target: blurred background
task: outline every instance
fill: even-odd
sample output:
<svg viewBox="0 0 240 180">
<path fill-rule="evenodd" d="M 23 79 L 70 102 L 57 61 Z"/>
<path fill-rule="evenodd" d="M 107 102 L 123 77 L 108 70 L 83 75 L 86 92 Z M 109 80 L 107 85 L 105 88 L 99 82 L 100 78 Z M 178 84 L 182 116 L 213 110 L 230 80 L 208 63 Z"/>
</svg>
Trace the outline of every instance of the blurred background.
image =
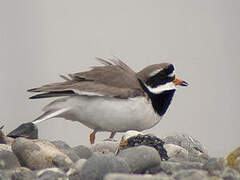
<svg viewBox="0 0 240 180">
<path fill-rule="evenodd" d="M 30 93 L 26 92 L 27 89 L 61 80 L 58 75 L 88 70 L 90 66 L 99 65 L 95 57 L 109 58 L 116 56 L 121 59 L 137 72 L 147 65 L 164 62 L 170 62 L 175 65 L 177 76 L 189 82 L 190 86 L 186 88 L 179 88 L 167 113 L 160 123 L 145 132 L 151 132 L 161 137 L 178 132 L 186 133 L 194 137 L 207 147 L 210 156 L 224 156 L 239 145 L 240 130 L 239 109 L 240 74 L 239 70 L 240 66 L 240 1 L 234 0 L 204 0 L 200 1 L 186 0 L 181 1 L 177 0 L 168 1 L 158 0 L 131 0 L 112 1 L 108 0 L 95 1 L 65 0 L 38 1 L 26 0 L 12 0 L 6 1 L 0 0 L 0 108 L 0 120 L 5 126 L 4 131 L 9 132 L 21 124 L 31 121 L 41 114 L 41 108 L 52 100 L 51 99 L 37 100 L 29 100 Z M 91 130 L 79 123 L 58 119 L 53 119 L 39 124 L 39 136 L 44 139 L 65 141 L 72 146 L 81 144 L 89 145 L 89 135 Z M 97 133 L 97 142 L 109 137 L 109 133 Z M 115 138 L 119 140 L 121 133 Z"/>
</svg>

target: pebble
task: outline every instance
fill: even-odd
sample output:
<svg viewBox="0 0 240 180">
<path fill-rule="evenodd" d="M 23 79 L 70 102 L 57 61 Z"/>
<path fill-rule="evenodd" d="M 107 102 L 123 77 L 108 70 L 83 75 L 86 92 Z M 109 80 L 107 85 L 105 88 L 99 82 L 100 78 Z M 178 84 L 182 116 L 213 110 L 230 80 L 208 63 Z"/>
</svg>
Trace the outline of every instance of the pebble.
<svg viewBox="0 0 240 180">
<path fill-rule="evenodd" d="M 240 146 L 237 148 L 226 157 L 227 163 L 228 166 L 233 168 L 239 171 L 240 173 Z"/>
<path fill-rule="evenodd" d="M 2 129 L 4 127 L 1 128 L 0 126 L 0 144 L 10 144 L 15 140 L 13 138 L 9 137 L 6 136 Z"/>
<path fill-rule="evenodd" d="M 68 176 L 69 176 L 70 179 L 80 179 L 80 173 L 82 168 L 84 164 L 87 160 L 85 159 L 81 159 L 79 160 L 73 164 L 72 165 L 66 174 Z"/>
<path fill-rule="evenodd" d="M 0 144 L 0 170 L 3 169 L 10 169 L 14 168 L 19 167 L 21 166 L 19 162 L 17 157 L 16 156 L 12 151 L 11 146 L 8 144 Z"/>
<path fill-rule="evenodd" d="M 58 156 L 57 155 L 65 157 L 66 162 L 71 163 L 72 163 L 72 160 L 58 149 L 53 144 L 48 141 L 44 140 L 31 140 L 24 138 L 16 138 L 15 142 L 12 145 L 12 149 L 14 153 L 17 157 L 21 165 L 33 170 L 41 169 L 45 168 L 54 167 L 53 161 L 52 161 L 54 157 Z"/>
<path fill-rule="evenodd" d="M 69 180 L 69 179 L 61 169 L 55 168 L 46 168 L 48 169 L 39 170 L 36 174 L 38 180 Z"/>
<path fill-rule="evenodd" d="M 80 159 L 87 159 L 92 156 L 93 152 L 92 151 L 89 147 L 83 145 L 79 145 L 75 147 L 73 147 L 74 152 L 77 154 Z"/>
<path fill-rule="evenodd" d="M 172 178 L 167 176 L 155 175 L 151 175 L 147 174 L 147 175 L 129 174 L 114 173 L 110 173 L 105 176 L 104 180 L 175 180 Z"/>
<path fill-rule="evenodd" d="M 6 150 L 2 149 L 2 151 L 0 148 L 0 169 L 9 169 L 19 167 L 21 166 L 18 160 L 18 159 L 15 154 L 11 151 Z"/>
<path fill-rule="evenodd" d="M 53 156 L 52 162 L 54 166 L 59 168 L 63 170 L 64 171 L 70 170 L 69 169 L 72 164 L 73 163 L 71 163 L 67 161 L 66 162 L 66 158 L 65 156 L 57 155 L 54 157 Z"/>
<path fill-rule="evenodd" d="M 51 141 L 51 143 L 53 143 L 59 150 L 65 154 L 74 162 L 78 161 L 80 158 L 76 153 L 69 145 L 62 141 Z"/>
<path fill-rule="evenodd" d="M 95 154 L 87 160 L 83 165 L 81 169 L 80 175 L 80 179 L 83 180 L 102 180 L 107 173 L 114 173 L 112 172 L 121 173 L 128 173 L 130 169 L 129 168 L 126 162 L 122 159 L 115 156 L 111 154 Z"/>
<path fill-rule="evenodd" d="M 91 146 L 91 151 L 93 152 L 106 154 L 107 153 L 115 153 L 117 149 L 119 144 L 118 142 L 110 141 L 105 141 L 98 143 Z"/>
<path fill-rule="evenodd" d="M 175 134 L 177 135 L 169 136 L 168 136 L 162 139 L 164 140 L 166 144 L 174 144 L 179 146 L 183 148 L 188 151 L 188 160 L 191 161 L 195 162 L 199 162 L 206 163 L 209 157 L 207 154 L 206 148 L 197 140 L 191 136 L 184 134 Z"/>
<path fill-rule="evenodd" d="M 236 170 L 232 168 L 228 167 L 226 168 L 225 168 L 221 176 L 222 179 L 227 180 L 240 180 L 240 173 Z"/>
<path fill-rule="evenodd" d="M 174 144 L 182 147 L 188 151 L 189 153 L 197 151 L 201 153 L 207 153 L 207 152 L 204 146 L 197 140 L 191 136 L 184 134 L 177 134 L 173 136 L 168 136 L 164 138 L 163 139 L 166 144 Z"/>
<path fill-rule="evenodd" d="M 162 170 L 167 174 L 173 174 L 178 171 L 183 170 L 187 170 L 194 169 L 201 170 L 202 168 L 202 163 L 196 162 L 183 161 L 175 162 L 167 161 L 163 161 L 165 162 L 161 162 L 160 167 L 161 171 Z"/>
<path fill-rule="evenodd" d="M 222 171 L 224 168 L 224 159 L 218 158 L 211 158 L 203 165 L 203 169 L 209 171 L 209 172 L 212 171 L 210 172 L 215 171 Z"/>
<path fill-rule="evenodd" d="M 202 170 L 199 170 L 193 169 L 191 170 L 182 170 L 178 172 L 173 176 L 175 178 L 173 179 L 180 180 L 204 180 L 202 179 L 207 178 L 207 172 Z"/>
<path fill-rule="evenodd" d="M 151 168 L 159 165 L 161 160 L 159 155 L 158 151 L 151 147 L 147 146 L 139 146 L 130 148 L 120 151 L 120 153 L 116 156 L 123 158 L 127 163 L 131 170 L 131 172 L 140 173 L 142 173 L 147 170 Z"/>
<path fill-rule="evenodd" d="M 22 124 L 18 127 L 12 131 L 6 136 L 14 138 L 20 137 L 24 137 L 30 139 L 37 139 L 38 137 L 38 129 L 36 125 L 31 122 L 27 122 L 29 123 L 24 123 Z"/>
<path fill-rule="evenodd" d="M 168 144 L 164 145 L 165 150 L 166 149 L 169 159 L 169 161 L 184 161 L 188 160 L 188 151 L 183 148 L 180 146 L 173 144 Z"/>
<path fill-rule="evenodd" d="M 17 167 L 19 168 L 14 168 L 6 170 L 0 170 L 0 180 L 31 180 L 36 179 L 35 173 L 29 169 L 24 167 Z"/>
</svg>

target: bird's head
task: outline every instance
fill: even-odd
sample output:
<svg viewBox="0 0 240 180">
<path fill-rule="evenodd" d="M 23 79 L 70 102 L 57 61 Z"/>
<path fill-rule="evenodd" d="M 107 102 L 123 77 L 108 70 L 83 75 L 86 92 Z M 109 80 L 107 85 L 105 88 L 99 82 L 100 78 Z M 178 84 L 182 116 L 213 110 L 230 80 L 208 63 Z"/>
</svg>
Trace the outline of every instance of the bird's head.
<svg viewBox="0 0 240 180">
<path fill-rule="evenodd" d="M 145 68 L 139 72 L 137 73 L 137 77 L 150 92 L 154 94 L 159 94 L 165 91 L 174 90 L 178 87 L 176 86 L 188 86 L 188 83 L 176 77 L 175 72 L 174 66 L 172 64 L 166 63 L 160 63 L 162 64 L 157 64 L 151 65 Z"/>
</svg>

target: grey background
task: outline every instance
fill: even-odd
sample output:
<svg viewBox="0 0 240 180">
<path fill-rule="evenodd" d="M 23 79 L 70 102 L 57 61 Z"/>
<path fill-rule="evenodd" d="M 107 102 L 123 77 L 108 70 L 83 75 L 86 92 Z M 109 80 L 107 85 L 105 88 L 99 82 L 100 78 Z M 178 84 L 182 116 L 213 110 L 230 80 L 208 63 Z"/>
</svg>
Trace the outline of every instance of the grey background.
<svg viewBox="0 0 240 180">
<path fill-rule="evenodd" d="M 160 136 L 164 136 L 176 132 L 184 132 L 196 138 L 206 146 L 210 154 L 221 157 L 239 145 L 240 130 L 239 111 L 239 101 L 240 33 L 240 1 L 236 0 L 225 1 L 221 0 L 183 1 L 142 0 L 100 1 L 73 1 L 69 0 L 13 1 L 0 1 L 0 105 L 1 109 L 0 120 L 5 126 L 5 131 L 8 132 L 22 123 L 30 121 L 40 115 L 42 106 L 47 104 L 50 100 L 27 100 L 31 94 L 26 92 L 26 89 L 61 80 L 57 75 L 72 73 L 85 70 L 90 66 L 99 64 L 94 60 L 95 56 L 107 58 L 114 55 L 120 58 L 135 70 L 139 70 L 148 65 L 163 62 L 169 62 L 174 63 L 178 77 L 190 82 L 190 86 L 186 88 L 179 88 L 171 106 L 166 115 L 158 125 L 148 131 Z M 53 140 L 60 139 L 65 141 L 72 145 L 84 144 L 88 145 L 90 130 L 81 124 L 59 119 L 54 119 L 39 124 L 40 137 Z M 97 141 L 107 138 L 109 133 L 98 133 Z M 119 134 L 116 139 L 120 138 Z"/>
</svg>

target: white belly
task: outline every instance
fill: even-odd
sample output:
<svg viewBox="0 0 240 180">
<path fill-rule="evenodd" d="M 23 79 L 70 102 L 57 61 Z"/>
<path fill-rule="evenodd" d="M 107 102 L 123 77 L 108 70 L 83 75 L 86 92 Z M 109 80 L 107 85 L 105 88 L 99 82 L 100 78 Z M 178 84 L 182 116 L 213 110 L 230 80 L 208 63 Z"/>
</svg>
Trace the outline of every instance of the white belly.
<svg viewBox="0 0 240 180">
<path fill-rule="evenodd" d="M 161 118 L 158 114 L 156 114 L 152 107 L 151 102 L 147 101 L 146 97 L 140 97 L 125 99 L 120 99 L 108 97 L 88 96 L 73 96 L 75 97 L 68 98 L 64 101 L 55 104 L 55 107 L 62 108 L 70 107 L 70 110 L 61 115 L 63 118 L 74 121 L 78 121 L 82 123 L 92 129 L 100 131 L 123 132 L 129 130 L 135 130 L 140 131 L 151 128 L 159 122 Z"/>
</svg>

